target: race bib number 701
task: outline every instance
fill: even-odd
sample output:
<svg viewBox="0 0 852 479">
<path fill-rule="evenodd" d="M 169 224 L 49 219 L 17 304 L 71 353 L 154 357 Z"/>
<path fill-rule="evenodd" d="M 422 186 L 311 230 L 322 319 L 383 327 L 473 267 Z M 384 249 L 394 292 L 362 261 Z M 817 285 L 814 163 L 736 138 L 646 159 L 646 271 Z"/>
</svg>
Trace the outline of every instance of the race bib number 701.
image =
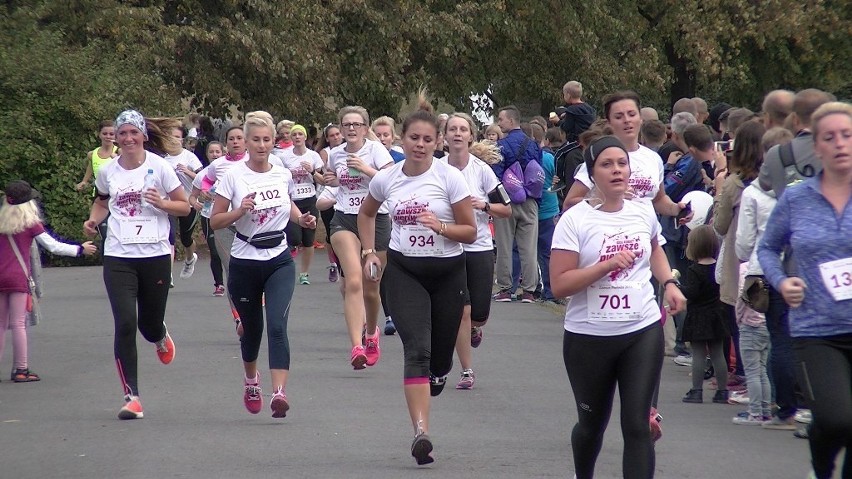
<svg viewBox="0 0 852 479">
<path fill-rule="evenodd" d="M 606 281 L 593 284 L 588 288 L 587 296 L 589 317 L 594 320 L 615 321 L 623 321 L 640 320 L 644 309 L 642 284 L 627 281 L 613 282 Z"/>
</svg>

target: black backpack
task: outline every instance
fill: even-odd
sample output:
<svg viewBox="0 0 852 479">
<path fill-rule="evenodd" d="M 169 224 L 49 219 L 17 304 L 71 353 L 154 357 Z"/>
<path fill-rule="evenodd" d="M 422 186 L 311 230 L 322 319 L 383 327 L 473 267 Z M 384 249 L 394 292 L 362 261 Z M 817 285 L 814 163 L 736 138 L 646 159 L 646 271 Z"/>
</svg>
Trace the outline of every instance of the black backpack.
<svg viewBox="0 0 852 479">
<path fill-rule="evenodd" d="M 578 165 L 573 164 L 568 161 L 569 153 L 580 148 L 579 142 L 574 141 L 572 142 L 567 142 L 562 145 L 554 152 L 555 173 L 560 179 L 559 183 L 552 189 L 558 190 L 558 196 L 562 202 L 570 187 L 573 183 L 573 179 Z"/>
</svg>

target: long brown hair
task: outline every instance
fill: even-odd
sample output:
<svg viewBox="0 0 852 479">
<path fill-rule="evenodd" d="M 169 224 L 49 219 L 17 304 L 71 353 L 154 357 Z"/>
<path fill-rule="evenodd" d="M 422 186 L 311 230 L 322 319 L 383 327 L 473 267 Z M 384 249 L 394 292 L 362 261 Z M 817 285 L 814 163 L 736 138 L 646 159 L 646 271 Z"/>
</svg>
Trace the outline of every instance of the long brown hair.
<svg viewBox="0 0 852 479">
<path fill-rule="evenodd" d="M 738 174 L 743 181 L 748 181 L 756 179 L 763 161 L 763 156 L 762 139 L 765 132 L 765 128 L 762 123 L 754 121 L 747 121 L 738 128 L 733 150 L 728 167 L 731 173 Z"/>
</svg>

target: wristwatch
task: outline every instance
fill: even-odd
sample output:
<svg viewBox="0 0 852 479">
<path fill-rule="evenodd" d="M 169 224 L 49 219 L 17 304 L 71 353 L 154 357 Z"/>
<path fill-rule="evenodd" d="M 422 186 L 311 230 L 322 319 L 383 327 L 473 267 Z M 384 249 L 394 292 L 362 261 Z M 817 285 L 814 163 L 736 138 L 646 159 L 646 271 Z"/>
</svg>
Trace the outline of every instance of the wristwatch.
<svg viewBox="0 0 852 479">
<path fill-rule="evenodd" d="M 486 202 L 484 207 L 483 210 L 484 212 L 488 213 L 490 210 L 490 203 Z"/>
<path fill-rule="evenodd" d="M 664 288 L 669 284 L 673 284 L 680 289 L 681 285 L 680 281 L 674 278 L 673 278 L 666 280 L 663 284 Z"/>
<path fill-rule="evenodd" d="M 368 256 L 368 255 L 373 254 L 376 252 L 375 249 L 371 248 L 371 249 L 362 250 L 361 253 L 361 258 L 364 259 Z"/>
</svg>

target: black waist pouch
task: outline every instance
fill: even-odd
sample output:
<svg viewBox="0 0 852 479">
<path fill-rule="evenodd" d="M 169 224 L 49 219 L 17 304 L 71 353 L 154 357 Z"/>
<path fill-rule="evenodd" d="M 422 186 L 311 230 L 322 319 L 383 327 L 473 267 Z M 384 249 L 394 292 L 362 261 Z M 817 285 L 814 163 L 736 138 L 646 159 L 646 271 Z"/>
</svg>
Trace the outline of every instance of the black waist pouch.
<svg viewBox="0 0 852 479">
<path fill-rule="evenodd" d="M 236 231 L 236 237 L 259 249 L 269 249 L 277 247 L 283 242 L 286 237 L 285 230 L 278 230 L 274 231 L 270 231 L 256 234 L 251 237 L 248 237 Z"/>
</svg>

